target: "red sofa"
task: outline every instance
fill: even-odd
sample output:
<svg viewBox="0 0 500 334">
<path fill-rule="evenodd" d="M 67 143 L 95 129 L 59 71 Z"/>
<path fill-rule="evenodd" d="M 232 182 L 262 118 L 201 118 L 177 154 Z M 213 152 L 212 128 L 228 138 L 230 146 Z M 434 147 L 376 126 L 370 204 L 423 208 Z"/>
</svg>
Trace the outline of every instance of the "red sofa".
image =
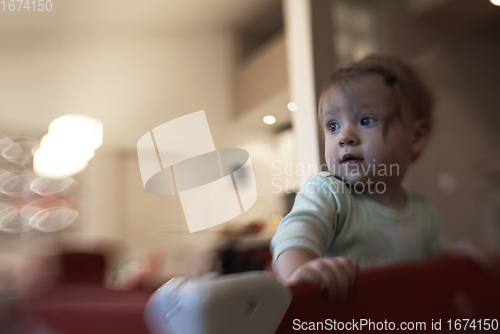
<svg viewBox="0 0 500 334">
<path fill-rule="evenodd" d="M 392 322 L 397 330 L 402 323 L 425 322 L 427 332 L 437 332 L 431 328 L 440 319 L 441 330 L 461 328 L 464 333 L 465 319 L 474 319 L 477 331 L 478 320 L 482 321 L 483 331 L 486 318 L 492 327 L 492 320 L 500 321 L 500 277 L 481 269 L 469 259 L 464 257 L 441 256 L 425 261 L 369 269 L 361 272 L 357 275 L 353 289 L 347 300 L 340 302 L 332 302 L 309 286 L 303 283 L 292 286 L 293 300 L 276 334 L 295 333 L 323 325 L 326 332 L 326 320 L 330 319 L 330 325 L 341 323 L 351 326 L 357 321 L 359 328 L 361 319 L 365 319 L 375 325 L 362 327 L 365 331 L 381 325 L 390 327 Z M 77 276 L 68 275 L 63 277 L 72 277 L 72 282 L 61 282 L 30 304 L 31 310 L 53 328 L 67 334 L 131 333 L 138 334 L 148 332 L 143 320 L 143 311 L 152 291 L 141 290 L 133 291 L 117 291 L 109 290 L 99 284 L 78 281 Z M 82 276 L 96 280 L 95 275 Z M 492 328 L 487 332 L 494 332 Z"/>
<path fill-rule="evenodd" d="M 52 287 L 29 302 L 28 308 L 31 315 L 42 320 L 50 327 L 65 334 L 111 334 L 115 333 L 126 334 L 140 334 L 148 332 L 143 320 L 143 312 L 146 304 L 153 291 L 147 290 L 119 291 L 106 288 L 104 284 L 106 265 L 105 257 L 99 253 L 64 253 L 58 256 L 61 272 L 59 279 Z"/>
</svg>

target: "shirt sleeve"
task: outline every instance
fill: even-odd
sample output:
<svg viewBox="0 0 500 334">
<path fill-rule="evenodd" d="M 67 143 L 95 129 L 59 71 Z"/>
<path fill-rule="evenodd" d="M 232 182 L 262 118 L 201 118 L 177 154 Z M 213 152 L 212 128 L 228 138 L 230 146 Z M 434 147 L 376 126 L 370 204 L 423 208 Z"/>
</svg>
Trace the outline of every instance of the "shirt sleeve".
<svg viewBox="0 0 500 334">
<path fill-rule="evenodd" d="M 282 220 L 277 229 L 277 231 L 271 242 L 271 248 L 273 255 L 273 262 L 276 261 L 280 254 L 287 249 L 297 247 L 305 248 L 320 256 L 324 256 L 325 252 L 327 248 L 333 240 L 339 218 L 340 211 L 343 207 L 341 198 L 342 194 L 341 184 L 330 180 L 321 174 L 308 180 L 296 197 L 294 205 L 290 213 Z"/>
<path fill-rule="evenodd" d="M 428 204 L 429 208 L 429 225 L 428 234 L 426 240 L 426 247 L 428 256 L 444 251 L 446 246 L 446 242 L 444 237 L 441 232 L 439 222 L 438 215 L 434 207 L 430 204 Z"/>
</svg>

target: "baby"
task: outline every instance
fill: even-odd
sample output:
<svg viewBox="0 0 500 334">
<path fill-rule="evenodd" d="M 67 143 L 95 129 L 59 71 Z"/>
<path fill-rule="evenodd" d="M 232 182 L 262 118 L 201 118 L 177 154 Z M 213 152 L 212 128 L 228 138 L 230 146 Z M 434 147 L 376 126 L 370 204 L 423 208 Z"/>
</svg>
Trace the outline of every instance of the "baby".
<svg viewBox="0 0 500 334">
<path fill-rule="evenodd" d="M 364 59 L 341 68 L 335 72 L 321 94 L 319 105 L 319 118 L 325 142 L 325 155 L 329 172 L 323 172 L 309 180 L 297 195 L 293 209 L 281 222 L 271 243 L 275 270 L 279 276 L 288 281 L 307 281 L 316 285 L 331 297 L 343 297 L 353 282 L 356 266 L 365 266 L 424 258 L 442 248 L 436 214 L 431 205 L 421 196 L 401 186 L 409 166 L 416 161 L 427 145 L 431 133 L 432 97 L 412 68 L 400 61 L 387 56 L 370 56 Z"/>
</svg>

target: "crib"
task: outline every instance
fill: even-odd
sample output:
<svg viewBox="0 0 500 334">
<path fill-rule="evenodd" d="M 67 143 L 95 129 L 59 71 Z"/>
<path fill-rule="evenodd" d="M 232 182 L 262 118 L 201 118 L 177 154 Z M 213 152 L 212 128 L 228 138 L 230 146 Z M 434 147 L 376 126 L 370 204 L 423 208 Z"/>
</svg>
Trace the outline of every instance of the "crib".
<svg viewBox="0 0 500 334">
<path fill-rule="evenodd" d="M 477 331 L 494 332 L 500 330 L 500 276 L 493 270 L 484 270 L 468 258 L 454 255 L 441 255 L 427 260 L 361 270 L 356 277 L 353 288 L 345 300 L 332 302 L 312 287 L 302 282 L 287 288 L 267 272 L 253 272 L 218 276 L 213 274 L 209 276 L 177 278 L 168 282 L 153 294 L 146 307 L 145 320 L 151 333 L 181 334 L 285 334 L 310 331 L 327 332 L 335 330 L 353 330 L 360 332 L 379 330 L 401 331 L 407 329 L 423 332 L 450 331 L 472 332 Z"/>
</svg>

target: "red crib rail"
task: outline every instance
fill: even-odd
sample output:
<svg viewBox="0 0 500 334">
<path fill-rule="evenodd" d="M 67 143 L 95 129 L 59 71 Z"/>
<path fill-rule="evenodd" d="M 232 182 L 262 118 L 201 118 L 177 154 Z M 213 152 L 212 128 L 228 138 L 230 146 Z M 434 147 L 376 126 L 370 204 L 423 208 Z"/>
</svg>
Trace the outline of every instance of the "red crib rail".
<svg viewBox="0 0 500 334">
<path fill-rule="evenodd" d="M 492 270 L 488 271 L 480 268 L 468 258 L 448 255 L 443 255 L 425 261 L 368 269 L 358 273 L 352 291 L 345 301 L 335 302 L 330 301 L 309 285 L 302 283 L 292 286 L 293 300 L 276 334 L 296 333 L 303 331 L 331 332 L 335 329 L 350 329 L 354 332 L 373 330 L 397 332 L 401 330 L 400 326 L 418 328 L 423 331 L 436 333 L 438 320 L 441 324 L 441 331 L 456 330 L 463 332 L 500 332 L 500 276 Z M 497 330 L 494 330 L 496 320 Z"/>
</svg>

